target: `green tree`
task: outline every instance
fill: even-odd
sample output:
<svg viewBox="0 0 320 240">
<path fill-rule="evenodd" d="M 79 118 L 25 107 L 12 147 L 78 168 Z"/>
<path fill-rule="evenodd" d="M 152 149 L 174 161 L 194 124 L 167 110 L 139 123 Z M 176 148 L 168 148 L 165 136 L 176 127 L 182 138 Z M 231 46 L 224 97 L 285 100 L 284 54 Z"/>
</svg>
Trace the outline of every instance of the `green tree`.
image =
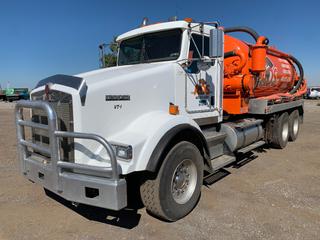
<svg viewBox="0 0 320 240">
<path fill-rule="evenodd" d="M 112 40 L 109 44 L 101 44 L 99 47 L 101 52 L 101 56 L 102 56 L 100 59 L 102 67 L 111 67 L 116 65 L 117 63 L 117 52 L 118 46 L 116 42 L 116 36 L 114 36 Z"/>
</svg>

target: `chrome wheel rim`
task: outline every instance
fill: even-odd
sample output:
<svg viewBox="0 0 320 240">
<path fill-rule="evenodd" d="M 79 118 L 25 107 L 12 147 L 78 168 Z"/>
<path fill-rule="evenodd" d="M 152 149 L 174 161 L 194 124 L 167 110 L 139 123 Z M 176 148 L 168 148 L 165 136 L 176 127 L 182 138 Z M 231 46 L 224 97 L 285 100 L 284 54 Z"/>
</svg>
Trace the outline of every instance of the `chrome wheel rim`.
<svg viewBox="0 0 320 240">
<path fill-rule="evenodd" d="M 299 127 L 299 119 L 297 118 L 294 119 L 293 128 L 293 132 L 295 136 L 297 135 Z"/>
<path fill-rule="evenodd" d="M 171 191 L 173 199 L 179 204 L 183 204 L 187 202 L 192 196 L 195 190 L 197 182 L 197 170 L 195 164 L 189 159 L 185 159 L 177 166 L 174 172 L 171 183 Z"/>
<path fill-rule="evenodd" d="M 283 124 L 282 133 L 282 137 L 283 141 L 286 141 L 288 137 L 288 131 L 289 129 L 288 122 L 286 122 Z"/>
</svg>

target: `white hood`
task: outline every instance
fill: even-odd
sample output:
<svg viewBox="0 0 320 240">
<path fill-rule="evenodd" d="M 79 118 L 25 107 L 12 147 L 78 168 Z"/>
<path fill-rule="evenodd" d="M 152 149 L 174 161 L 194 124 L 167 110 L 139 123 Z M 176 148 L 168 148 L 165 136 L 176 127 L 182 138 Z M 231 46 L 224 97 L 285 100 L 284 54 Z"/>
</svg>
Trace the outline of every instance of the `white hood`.
<svg viewBox="0 0 320 240">
<path fill-rule="evenodd" d="M 149 63 L 141 64 L 129 65 L 117 66 L 101 69 L 90 71 L 75 75 L 76 77 L 80 77 L 84 79 L 85 79 L 87 86 L 98 83 L 101 81 L 110 81 L 113 79 L 117 79 L 129 76 L 134 77 L 137 73 L 144 72 L 149 72 L 153 70 L 153 69 L 162 68 L 165 66 L 171 65 L 174 63 L 170 62 L 165 62 L 159 63 Z"/>
</svg>

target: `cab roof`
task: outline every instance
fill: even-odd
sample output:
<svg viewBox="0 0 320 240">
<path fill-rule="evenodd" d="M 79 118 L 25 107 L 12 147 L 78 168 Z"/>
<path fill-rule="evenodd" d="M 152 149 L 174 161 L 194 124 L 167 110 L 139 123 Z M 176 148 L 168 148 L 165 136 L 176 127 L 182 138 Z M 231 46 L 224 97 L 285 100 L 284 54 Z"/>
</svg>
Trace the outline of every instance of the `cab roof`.
<svg viewBox="0 0 320 240">
<path fill-rule="evenodd" d="M 123 40 L 137 36 L 142 34 L 155 32 L 172 29 L 178 29 L 176 28 L 184 29 L 188 29 L 190 24 L 186 21 L 182 20 L 179 21 L 174 21 L 159 23 L 152 24 L 140 27 L 127 32 L 118 36 L 116 40 L 117 42 L 121 42 Z M 214 28 L 214 27 L 207 25 L 205 25 L 205 29 L 209 29 Z M 191 23 L 191 26 L 195 26 L 199 23 Z"/>
</svg>

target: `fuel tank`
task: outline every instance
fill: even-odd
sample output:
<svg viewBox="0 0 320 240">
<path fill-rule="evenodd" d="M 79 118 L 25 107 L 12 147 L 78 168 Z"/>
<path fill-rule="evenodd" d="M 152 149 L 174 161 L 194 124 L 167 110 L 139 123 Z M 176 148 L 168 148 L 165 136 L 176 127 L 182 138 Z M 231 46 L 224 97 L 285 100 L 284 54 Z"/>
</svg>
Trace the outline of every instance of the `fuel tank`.
<svg viewBox="0 0 320 240">
<path fill-rule="evenodd" d="M 259 119 L 255 119 L 251 118 L 253 119 L 242 119 L 235 122 L 229 122 L 221 124 L 221 130 L 219 131 L 226 133 L 227 137 L 226 136 L 225 142 L 231 152 L 233 152 L 239 149 L 247 146 L 263 138 L 264 134 L 264 131 L 261 124 L 262 124 L 263 120 Z"/>
</svg>

